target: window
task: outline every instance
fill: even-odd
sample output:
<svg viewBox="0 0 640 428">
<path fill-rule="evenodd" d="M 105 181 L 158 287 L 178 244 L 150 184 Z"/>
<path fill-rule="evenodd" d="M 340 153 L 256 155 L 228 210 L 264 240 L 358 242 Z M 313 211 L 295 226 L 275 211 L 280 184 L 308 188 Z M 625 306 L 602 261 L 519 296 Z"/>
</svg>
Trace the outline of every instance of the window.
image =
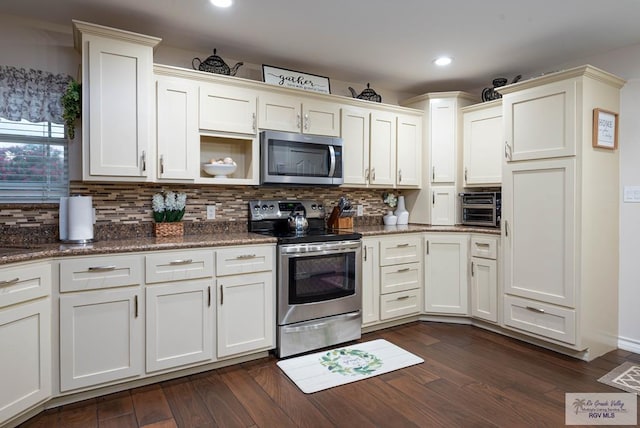
<svg viewBox="0 0 640 428">
<path fill-rule="evenodd" d="M 25 120 L 15 121 L 0 118 L 0 203 L 58 202 L 60 197 L 68 195 L 69 190 L 68 167 L 68 149 L 64 131 L 64 125 L 50 122 L 42 122 L 36 123 Z"/>
</svg>

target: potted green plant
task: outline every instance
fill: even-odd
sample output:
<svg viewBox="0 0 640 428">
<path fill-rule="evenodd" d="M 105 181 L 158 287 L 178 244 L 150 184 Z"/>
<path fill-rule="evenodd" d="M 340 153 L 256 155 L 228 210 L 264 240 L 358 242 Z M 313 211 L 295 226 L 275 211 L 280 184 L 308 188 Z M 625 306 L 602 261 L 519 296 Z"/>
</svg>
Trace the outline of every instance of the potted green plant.
<svg viewBox="0 0 640 428">
<path fill-rule="evenodd" d="M 73 79 L 71 79 L 68 84 L 66 90 L 61 99 L 63 110 L 63 117 L 67 133 L 69 139 L 74 139 L 75 135 L 75 121 L 81 117 L 82 97 L 82 90 L 81 83 Z"/>
</svg>

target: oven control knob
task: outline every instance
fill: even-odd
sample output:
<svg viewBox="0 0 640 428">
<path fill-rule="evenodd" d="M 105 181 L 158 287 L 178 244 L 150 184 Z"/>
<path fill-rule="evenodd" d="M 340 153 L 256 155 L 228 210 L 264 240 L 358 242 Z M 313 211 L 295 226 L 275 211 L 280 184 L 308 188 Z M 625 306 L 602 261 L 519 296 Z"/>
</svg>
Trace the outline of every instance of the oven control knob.
<svg viewBox="0 0 640 428">
<path fill-rule="evenodd" d="M 255 205 L 257 206 L 254 206 L 254 210 L 257 211 L 260 209 L 259 205 Z"/>
<path fill-rule="evenodd" d="M 322 204 L 318 204 L 318 210 L 323 210 L 323 208 Z"/>
<path fill-rule="evenodd" d="M 312 204 L 311 206 L 312 210 L 316 210 L 317 206 L 316 208 L 316 204 Z"/>
<path fill-rule="evenodd" d="M 274 205 L 273 204 L 269 206 L 269 210 L 273 211 L 274 209 Z"/>
<path fill-rule="evenodd" d="M 268 207 L 265 203 L 265 205 L 262 205 L 262 210 L 265 211 L 269 208 Z"/>
</svg>

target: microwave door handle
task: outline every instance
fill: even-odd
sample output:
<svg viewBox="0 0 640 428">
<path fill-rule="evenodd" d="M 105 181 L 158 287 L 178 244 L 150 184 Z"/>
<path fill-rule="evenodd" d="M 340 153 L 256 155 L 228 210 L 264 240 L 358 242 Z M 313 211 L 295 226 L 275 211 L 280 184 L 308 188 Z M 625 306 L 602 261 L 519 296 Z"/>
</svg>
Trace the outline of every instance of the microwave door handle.
<svg viewBox="0 0 640 428">
<path fill-rule="evenodd" d="M 335 150 L 333 145 L 329 145 L 328 148 L 329 148 L 330 160 L 330 166 L 329 170 L 328 177 L 333 177 L 335 172 L 336 162 Z"/>
</svg>

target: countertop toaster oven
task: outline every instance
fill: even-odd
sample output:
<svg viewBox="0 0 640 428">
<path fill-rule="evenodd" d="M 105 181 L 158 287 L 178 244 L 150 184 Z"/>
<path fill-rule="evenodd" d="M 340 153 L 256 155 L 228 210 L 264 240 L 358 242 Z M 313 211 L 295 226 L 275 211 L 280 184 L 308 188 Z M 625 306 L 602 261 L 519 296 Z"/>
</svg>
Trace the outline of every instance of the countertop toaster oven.
<svg viewBox="0 0 640 428">
<path fill-rule="evenodd" d="M 501 215 L 501 192 L 466 192 L 458 194 L 461 198 L 462 216 L 462 224 L 466 225 L 492 227 L 500 227 Z"/>
</svg>

